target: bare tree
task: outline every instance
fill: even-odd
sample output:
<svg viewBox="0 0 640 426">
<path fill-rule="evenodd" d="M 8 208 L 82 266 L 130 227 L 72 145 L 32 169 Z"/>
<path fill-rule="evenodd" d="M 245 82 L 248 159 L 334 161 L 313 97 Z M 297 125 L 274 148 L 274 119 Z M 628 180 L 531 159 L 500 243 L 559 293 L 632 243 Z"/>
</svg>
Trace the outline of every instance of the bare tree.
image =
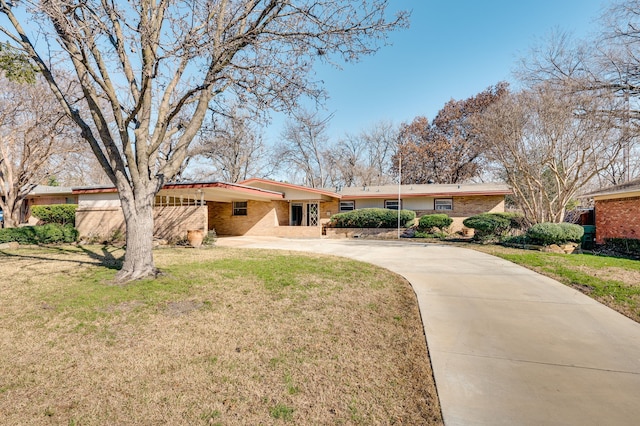
<svg viewBox="0 0 640 426">
<path fill-rule="evenodd" d="M 638 53 L 640 45 L 640 3 L 636 0 L 623 0 L 614 2 L 606 9 L 601 17 L 601 32 L 591 39 L 577 40 L 567 33 L 557 30 L 552 33 L 538 46 L 534 47 L 528 56 L 523 59 L 517 75 L 523 81 L 533 85 L 542 83 L 555 86 L 560 90 L 569 90 L 580 93 L 590 93 L 594 98 L 605 92 L 619 98 L 618 109 L 609 112 L 615 120 L 610 121 L 612 125 L 619 129 L 619 135 L 624 145 L 617 159 L 597 176 L 597 180 L 603 184 L 618 184 L 640 175 L 640 60 Z"/>
<path fill-rule="evenodd" d="M 368 186 L 373 185 L 384 185 L 392 183 L 395 178 L 391 173 L 392 160 L 397 150 L 398 131 L 398 127 L 387 121 L 380 121 L 360 134 L 360 139 L 365 143 L 366 149 L 366 175 L 363 176 L 361 183 Z"/>
<path fill-rule="evenodd" d="M 513 188 L 517 205 L 521 208 L 527 220 L 532 223 L 547 222 L 561 222 L 564 217 L 566 206 L 591 179 L 614 162 L 623 146 L 616 128 L 612 122 L 614 116 L 610 112 L 619 107 L 615 98 L 602 93 L 599 97 L 567 91 L 561 91 L 550 85 L 540 85 L 529 90 L 506 96 L 489 108 L 478 120 L 476 125 L 487 156 L 499 165 L 499 173 Z"/>
<path fill-rule="evenodd" d="M 38 80 L 33 84 L 14 82 L 0 75 L 0 85 L 3 89 L 0 93 L 0 196 L 0 208 L 4 213 L 4 223 L 6 227 L 14 227 L 23 221 L 25 212 L 23 208 L 23 203 L 28 194 L 39 184 L 43 184 L 50 178 L 60 173 L 66 166 L 70 157 L 77 152 L 77 145 L 75 141 L 79 136 L 56 100 L 49 92 L 45 82 Z"/>
<path fill-rule="evenodd" d="M 394 179 L 390 173 L 392 156 L 396 153 L 398 132 L 397 128 L 391 122 L 381 121 L 355 135 L 347 135 L 334 146 L 329 153 L 330 169 L 333 174 L 332 181 L 332 186 L 361 186 L 384 185 L 393 183 Z"/>
<path fill-rule="evenodd" d="M 242 111 L 238 108 L 233 108 L 229 115 L 215 119 L 203 127 L 201 134 L 194 148 L 194 154 L 204 160 L 204 168 L 198 173 L 202 178 L 209 179 L 213 178 L 235 183 L 254 177 L 268 177 L 272 172 L 273 166 L 270 154 L 253 120 L 246 111 Z"/>
<path fill-rule="evenodd" d="M 40 2 L 0 0 L 0 12 L 9 23 L 0 30 L 36 64 L 67 113 L 75 122 L 119 194 L 127 228 L 125 260 L 115 279 L 126 281 L 156 274 L 152 250 L 153 219 L 152 204 L 156 192 L 181 169 L 190 145 L 207 115 L 225 111 L 232 100 L 261 109 L 274 108 L 291 109 L 301 95 L 320 96 L 317 84 L 310 80 L 309 72 L 315 60 L 355 60 L 376 50 L 376 42 L 384 39 L 389 31 L 407 23 L 407 14 L 401 13 L 391 20 L 387 19 L 388 0 L 353 1 L 343 0 L 199 0 L 190 2 L 108 1 L 87 0 L 75 1 L 44 0 Z M 81 100 L 63 90 L 59 83 L 57 69 L 72 70 L 83 92 Z M 36 43 L 36 36 L 45 33 L 49 42 L 46 46 Z M 87 106 L 88 114 L 76 106 L 80 103 Z M 53 60 L 47 61 L 50 52 Z"/>
<path fill-rule="evenodd" d="M 279 166 L 288 168 L 290 174 L 294 181 L 312 188 L 322 188 L 330 185 L 327 160 L 328 151 L 330 147 L 327 132 L 329 122 L 333 116 L 320 117 L 318 112 L 311 112 L 307 110 L 301 109 L 292 115 L 292 119 L 288 120 L 282 133 L 282 142 L 275 147 L 276 157 L 279 161 Z"/>
</svg>

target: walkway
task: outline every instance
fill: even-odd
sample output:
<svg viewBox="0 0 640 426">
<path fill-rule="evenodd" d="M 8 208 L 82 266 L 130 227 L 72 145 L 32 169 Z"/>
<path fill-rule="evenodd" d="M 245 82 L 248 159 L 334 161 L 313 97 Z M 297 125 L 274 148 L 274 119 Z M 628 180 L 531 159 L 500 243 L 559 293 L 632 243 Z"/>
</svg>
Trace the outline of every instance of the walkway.
<svg viewBox="0 0 640 426">
<path fill-rule="evenodd" d="M 394 242 L 341 240 L 293 240 L 261 238 L 222 238 L 218 245 L 310 251 L 348 257 L 382 266 L 408 278 L 417 294 L 437 387 L 446 425 L 632 425 L 640 422 L 640 325 L 564 285 L 506 261 L 478 252 L 455 247 Z"/>
</svg>

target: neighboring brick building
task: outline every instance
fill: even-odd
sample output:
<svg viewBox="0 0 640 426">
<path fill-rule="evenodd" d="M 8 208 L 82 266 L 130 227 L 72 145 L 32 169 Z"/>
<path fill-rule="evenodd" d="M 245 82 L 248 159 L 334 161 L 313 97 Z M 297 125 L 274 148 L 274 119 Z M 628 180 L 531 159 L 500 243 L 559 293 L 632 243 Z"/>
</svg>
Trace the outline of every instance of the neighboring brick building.
<svg viewBox="0 0 640 426">
<path fill-rule="evenodd" d="M 585 195 L 594 199 L 595 211 L 596 243 L 600 244 L 604 243 L 606 238 L 623 238 L 640 239 L 640 179 L 607 188 Z"/>
</svg>

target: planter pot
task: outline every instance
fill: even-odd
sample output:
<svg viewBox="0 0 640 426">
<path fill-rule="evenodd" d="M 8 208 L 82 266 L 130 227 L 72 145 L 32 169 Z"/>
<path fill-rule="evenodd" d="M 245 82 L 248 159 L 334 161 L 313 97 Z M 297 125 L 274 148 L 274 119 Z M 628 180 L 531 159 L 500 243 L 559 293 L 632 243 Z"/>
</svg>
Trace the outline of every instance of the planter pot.
<svg viewBox="0 0 640 426">
<path fill-rule="evenodd" d="M 188 230 L 187 233 L 187 239 L 189 243 L 192 247 L 196 247 L 196 248 L 201 246 L 204 238 L 204 231 L 202 230 Z"/>
</svg>

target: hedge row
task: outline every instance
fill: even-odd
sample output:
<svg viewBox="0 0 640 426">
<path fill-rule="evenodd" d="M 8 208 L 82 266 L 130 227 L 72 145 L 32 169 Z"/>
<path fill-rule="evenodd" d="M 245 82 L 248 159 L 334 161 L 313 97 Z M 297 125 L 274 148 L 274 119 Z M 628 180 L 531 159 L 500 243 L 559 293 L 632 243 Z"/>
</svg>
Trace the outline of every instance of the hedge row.
<svg viewBox="0 0 640 426">
<path fill-rule="evenodd" d="M 31 214 L 45 223 L 53 223 L 62 225 L 75 223 L 75 213 L 78 206 L 75 204 L 57 204 L 55 205 L 37 205 L 31 207 Z"/>
<path fill-rule="evenodd" d="M 28 226 L 24 227 L 0 229 L 0 243 L 15 242 L 22 244 L 42 244 L 71 243 L 77 241 L 78 237 L 78 231 L 71 225 L 63 225 L 52 223 L 40 226 Z"/>
<path fill-rule="evenodd" d="M 377 208 L 366 208 L 343 213 L 339 213 L 332 216 L 329 223 L 329 227 L 340 228 L 395 228 L 398 224 L 398 211 L 396 210 Z M 414 211 L 408 210 L 400 210 L 400 225 L 405 226 L 410 222 L 414 220 L 416 216 Z"/>
<path fill-rule="evenodd" d="M 640 239 L 620 238 L 605 238 L 605 243 L 604 248 L 622 254 L 636 257 L 640 256 Z"/>
</svg>

